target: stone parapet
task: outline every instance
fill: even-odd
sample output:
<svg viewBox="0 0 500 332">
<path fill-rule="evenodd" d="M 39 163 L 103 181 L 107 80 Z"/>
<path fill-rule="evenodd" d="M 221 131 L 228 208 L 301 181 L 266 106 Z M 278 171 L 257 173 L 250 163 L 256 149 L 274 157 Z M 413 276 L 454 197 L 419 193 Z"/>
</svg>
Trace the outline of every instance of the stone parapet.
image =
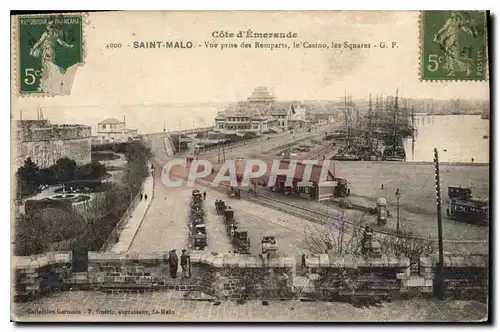
<svg viewBox="0 0 500 332">
<path fill-rule="evenodd" d="M 306 275 L 296 277 L 296 260 L 292 257 L 277 257 L 268 259 L 260 255 L 255 256 L 204 251 L 192 251 L 190 255 L 190 277 L 181 277 L 181 266 L 178 267 L 177 278 L 171 278 L 167 252 L 139 253 L 88 252 L 88 272 L 81 274 L 71 274 L 72 252 L 52 252 L 41 255 L 14 258 L 16 277 L 16 294 L 38 296 L 48 289 L 89 286 L 93 289 L 128 291 L 171 289 L 186 291 L 200 291 L 219 299 L 255 298 L 260 299 L 286 299 L 305 296 L 319 300 L 328 300 L 364 296 L 393 297 L 430 295 L 433 291 L 436 262 L 435 257 L 422 257 L 420 261 L 420 275 L 410 275 L 410 260 L 404 257 L 384 256 L 378 258 L 329 255 L 309 255 L 305 257 Z M 445 259 L 445 293 L 448 297 L 460 299 L 486 299 L 488 287 L 488 273 L 487 257 L 465 257 L 455 256 Z"/>
<path fill-rule="evenodd" d="M 65 252 L 48 252 L 43 254 L 28 256 L 13 256 L 13 263 L 16 270 L 31 269 L 35 269 L 58 264 L 72 264 L 72 252 L 69 251 Z"/>
<path fill-rule="evenodd" d="M 23 300 L 36 298 L 55 289 L 63 289 L 65 285 L 69 284 L 72 277 L 72 252 L 49 252 L 44 254 L 29 256 L 18 256 L 14 257 L 13 265 L 15 270 L 15 300 Z"/>
<path fill-rule="evenodd" d="M 443 273 L 444 293 L 447 298 L 462 299 L 472 299 L 485 301 L 488 293 L 488 283 L 489 259 L 487 255 L 470 255 L 466 256 L 458 255 L 444 255 Z M 438 255 L 420 257 L 419 274 L 424 280 L 426 284 L 434 284 L 439 261 Z"/>
<path fill-rule="evenodd" d="M 318 254 L 314 255 L 306 255 L 306 266 L 313 268 L 325 267 L 348 268 L 373 267 L 382 267 L 405 268 L 410 266 L 410 260 L 406 257 L 402 257 L 383 255 L 379 258 L 348 255 L 339 255 Z"/>
<path fill-rule="evenodd" d="M 23 127 L 19 134 L 18 139 L 24 142 L 31 141 L 61 140 L 70 140 L 86 138 L 91 138 L 91 127 L 82 125 L 52 125 L 50 124 L 46 126 L 34 127 Z"/>
</svg>

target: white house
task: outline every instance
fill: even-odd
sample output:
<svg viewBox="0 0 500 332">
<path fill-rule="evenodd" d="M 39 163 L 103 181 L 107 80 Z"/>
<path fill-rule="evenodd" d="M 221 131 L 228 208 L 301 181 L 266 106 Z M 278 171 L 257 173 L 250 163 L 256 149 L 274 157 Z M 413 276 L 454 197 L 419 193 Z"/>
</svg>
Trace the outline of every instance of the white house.
<svg viewBox="0 0 500 332">
<path fill-rule="evenodd" d="M 125 117 L 123 122 L 113 118 L 108 118 L 99 123 L 98 124 L 97 136 L 97 140 L 104 142 L 126 142 L 131 139 L 137 137 L 137 129 L 132 129 L 126 128 Z"/>
</svg>

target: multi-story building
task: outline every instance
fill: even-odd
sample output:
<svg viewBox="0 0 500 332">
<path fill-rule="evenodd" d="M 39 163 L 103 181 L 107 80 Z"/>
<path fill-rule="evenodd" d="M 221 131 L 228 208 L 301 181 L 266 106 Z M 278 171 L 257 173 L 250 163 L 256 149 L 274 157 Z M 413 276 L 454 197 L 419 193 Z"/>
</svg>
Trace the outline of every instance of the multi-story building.
<svg viewBox="0 0 500 332">
<path fill-rule="evenodd" d="M 99 123 L 98 122 L 97 136 L 96 138 L 98 142 L 104 143 L 105 142 L 120 142 L 118 143 L 126 142 L 137 137 L 138 134 L 137 129 L 126 128 L 126 123 L 124 118 L 123 122 L 113 118 L 108 118 Z"/>
<path fill-rule="evenodd" d="M 277 121 L 270 116 L 261 113 L 261 110 L 245 103 L 240 103 L 235 107 L 219 113 L 215 118 L 215 130 L 221 132 L 225 133 L 248 132 L 253 132 L 257 134 L 265 133 L 270 129 L 276 127 Z"/>
<path fill-rule="evenodd" d="M 264 133 L 270 129 L 277 129 L 285 130 L 305 127 L 306 120 L 306 108 L 302 106 L 294 108 L 294 105 L 283 105 L 276 102 L 276 98 L 264 87 L 257 87 L 252 93 L 246 102 L 240 102 L 235 106 L 219 113 L 215 118 L 215 130 L 223 133 L 246 132 Z"/>
</svg>

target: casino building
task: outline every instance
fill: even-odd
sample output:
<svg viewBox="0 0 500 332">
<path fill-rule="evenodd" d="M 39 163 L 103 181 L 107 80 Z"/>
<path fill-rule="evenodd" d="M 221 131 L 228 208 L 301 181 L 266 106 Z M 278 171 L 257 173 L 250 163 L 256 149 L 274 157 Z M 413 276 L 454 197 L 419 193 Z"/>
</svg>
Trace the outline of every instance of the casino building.
<svg viewBox="0 0 500 332">
<path fill-rule="evenodd" d="M 270 131 L 280 131 L 305 127 L 306 122 L 305 115 L 305 107 L 289 105 L 285 105 L 276 102 L 275 96 L 265 87 L 257 87 L 248 98 L 246 102 L 240 102 L 233 106 L 221 112 L 214 118 L 215 122 L 215 131 L 229 134 L 234 133 L 254 132 L 258 135 L 266 133 Z"/>
</svg>

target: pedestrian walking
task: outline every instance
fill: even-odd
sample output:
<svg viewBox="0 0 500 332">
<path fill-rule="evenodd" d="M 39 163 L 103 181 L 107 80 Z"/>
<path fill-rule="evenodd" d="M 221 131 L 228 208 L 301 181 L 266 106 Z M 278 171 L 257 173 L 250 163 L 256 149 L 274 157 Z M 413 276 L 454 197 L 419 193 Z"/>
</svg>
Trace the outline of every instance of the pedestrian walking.
<svg viewBox="0 0 500 332">
<path fill-rule="evenodd" d="M 141 192 L 140 197 L 141 202 L 143 198 L 143 194 Z"/>
<path fill-rule="evenodd" d="M 146 193 L 144 196 L 145 201 L 147 201 L 147 197 L 148 197 Z"/>
<path fill-rule="evenodd" d="M 184 278 L 188 278 L 189 277 L 188 264 L 188 260 L 189 256 L 187 253 L 186 249 L 183 249 L 182 252 L 181 259 L 182 275 Z"/>
<path fill-rule="evenodd" d="M 385 185 L 381 184 L 381 188 L 383 191 L 384 187 L 384 186 Z"/>
<path fill-rule="evenodd" d="M 304 268 L 306 267 L 306 256 L 304 253 L 302 256 L 301 263 L 302 263 L 301 267 Z"/>
<path fill-rule="evenodd" d="M 207 199 L 206 198 L 206 193 L 204 190 L 203 195 L 203 200 Z"/>
</svg>

